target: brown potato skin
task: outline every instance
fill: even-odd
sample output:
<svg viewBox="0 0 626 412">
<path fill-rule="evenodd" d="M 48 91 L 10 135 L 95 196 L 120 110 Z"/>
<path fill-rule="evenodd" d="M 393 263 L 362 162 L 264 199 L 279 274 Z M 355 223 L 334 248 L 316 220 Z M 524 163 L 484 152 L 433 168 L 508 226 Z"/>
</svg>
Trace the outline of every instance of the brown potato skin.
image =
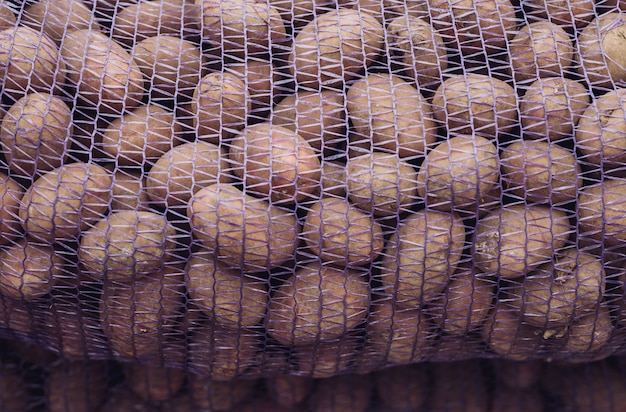
<svg viewBox="0 0 626 412">
<path fill-rule="evenodd" d="M 292 350 L 298 376 L 305 376 L 309 378 L 320 379 L 324 379 L 354 371 L 355 367 L 354 364 L 360 359 L 362 347 L 361 338 L 353 333 L 349 333 L 336 339 L 321 341 L 312 344 L 300 345 L 294 346 Z"/>
<path fill-rule="evenodd" d="M 110 173 L 105 169 L 95 164 L 77 162 L 64 165 L 45 174 L 38 178 L 26 192 L 21 202 L 19 214 L 25 233 L 37 240 L 50 243 L 58 241 L 76 240 L 81 231 L 100 220 L 107 211 L 111 198 L 112 179 Z"/>
<path fill-rule="evenodd" d="M 398 224 L 398 227 L 387 242 L 381 269 L 381 281 L 387 295 L 395 298 L 395 303 L 398 307 L 415 308 L 422 306 L 427 301 L 438 297 L 444 290 L 449 281 L 449 277 L 454 273 L 460 260 L 462 251 L 465 245 L 465 226 L 460 216 L 455 213 L 434 211 L 428 209 L 414 213 Z"/>
<path fill-rule="evenodd" d="M 500 164 L 502 172 L 502 180 L 505 187 L 505 192 L 513 193 L 517 196 L 530 202 L 547 203 L 554 205 L 562 205 L 576 200 L 579 191 L 583 184 L 581 167 L 577 161 L 576 154 L 572 151 L 547 141 L 525 141 L 518 140 L 503 148 L 500 157 Z"/>
<path fill-rule="evenodd" d="M 578 199 L 578 221 L 579 225 L 578 236 L 601 242 L 605 245 L 624 245 L 626 241 L 626 232 L 622 229 L 626 223 L 626 203 L 624 196 L 626 189 L 626 183 L 619 179 L 607 179 L 603 182 L 594 184 L 582 189 Z"/>
<path fill-rule="evenodd" d="M 272 63 L 264 59 L 258 58 L 249 58 L 244 62 L 230 63 L 226 66 L 225 71 L 236 75 L 243 80 L 249 93 L 249 97 L 251 102 L 249 117 L 255 120 L 268 117 L 269 112 L 275 102 L 274 98 L 279 95 L 284 93 L 284 87 L 281 87 L 282 73 Z"/>
<path fill-rule="evenodd" d="M 347 185 L 346 170 L 346 165 L 342 163 L 328 160 L 322 160 L 321 165 L 322 169 L 321 186 L 321 195 L 326 197 L 345 198 L 346 196 Z"/>
<path fill-rule="evenodd" d="M 266 321 L 266 328 L 270 336 L 285 345 L 304 345 L 326 340 L 336 339 L 354 328 L 366 319 L 370 301 L 370 287 L 364 271 L 350 268 L 342 269 L 322 265 L 318 262 L 311 262 L 297 268 L 294 274 L 281 285 L 270 299 Z"/>
<path fill-rule="evenodd" d="M 498 302 L 494 306 L 487 318 L 480 331 L 483 339 L 492 351 L 504 359 L 519 361 L 524 361 L 533 359 L 538 357 L 544 343 L 540 330 L 524 322 L 517 310 L 503 303 Z"/>
<path fill-rule="evenodd" d="M 11 170 L 15 175 L 32 179 L 37 175 L 60 167 L 67 158 L 71 136 L 73 129 L 71 110 L 61 98 L 45 93 L 32 93 L 21 98 L 9 109 L 2 119 L 0 130 L 0 138 L 5 158 L 8 162 Z"/>
<path fill-rule="evenodd" d="M 490 361 L 496 377 L 502 386 L 516 390 L 526 390 L 533 387 L 536 387 L 542 375 L 543 367 L 543 362 L 539 360 L 531 361 L 517 361 L 501 359 L 495 359 Z"/>
<path fill-rule="evenodd" d="M 130 390 L 145 401 L 150 402 L 159 402 L 166 401 L 173 398 L 182 389 L 186 375 L 184 370 L 175 368 L 167 368 L 159 366 L 145 365 L 138 363 L 133 363 L 125 366 L 124 370 L 126 381 Z"/>
<path fill-rule="evenodd" d="M 23 230 L 21 225 L 20 210 L 21 202 L 24 196 L 24 189 L 13 179 L 4 173 L 0 172 L 0 245 L 4 245 L 11 242 L 22 234 Z"/>
<path fill-rule="evenodd" d="M 605 302 L 600 302 L 596 308 L 596 310 L 586 314 L 575 320 L 569 327 L 565 342 L 562 348 L 565 356 L 575 354 L 580 354 L 584 355 L 597 352 L 607 345 L 613 335 L 613 326 L 611 317 L 608 306 Z"/>
<path fill-rule="evenodd" d="M 131 170 L 127 170 L 120 168 L 113 172 L 112 176 L 113 182 L 111 205 L 111 212 L 115 212 L 127 210 L 145 211 L 149 210 L 150 199 L 147 190 L 145 180 L 141 171 Z"/>
<path fill-rule="evenodd" d="M 554 252 L 564 247 L 572 231 L 568 217 L 564 211 L 543 206 L 513 204 L 501 207 L 490 212 L 479 220 L 476 227 L 473 243 L 473 255 L 476 266 L 485 273 L 506 279 L 519 278 L 530 272 L 542 264 L 551 260 Z"/>
<path fill-rule="evenodd" d="M 322 198 L 311 206 L 304 221 L 302 232 L 302 236 L 311 250 L 325 261 L 340 266 L 358 266 L 367 264 L 376 259 L 382 251 L 384 246 L 384 240 L 382 226 L 374 220 L 372 215 L 364 212 L 352 205 L 347 199 L 329 198 Z"/>
<path fill-rule="evenodd" d="M 245 184 L 248 192 L 264 198 L 269 197 L 272 203 L 289 204 L 302 202 L 313 194 L 318 189 L 321 176 L 321 165 L 316 153 L 308 142 L 295 132 L 283 127 L 264 122 L 247 127 L 231 141 L 229 156 L 234 172 Z"/>
<path fill-rule="evenodd" d="M 187 375 L 189 390 L 193 405 L 201 410 L 222 411 L 229 411 L 249 398 L 252 394 L 258 382 L 252 379 L 235 379 L 227 381 L 215 381 L 206 376 L 189 373 Z"/>
<path fill-rule="evenodd" d="M 121 211 L 110 214 L 106 219 L 100 220 L 92 227 L 82 234 L 78 255 L 78 259 L 85 269 L 94 277 L 100 279 L 122 281 L 131 281 L 140 277 L 156 272 L 170 256 L 175 246 L 175 228 L 167 221 L 166 217 L 154 212 L 146 211 Z"/>
<path fill-rule="evenodd" d="M 546 19 L 562 27 L 569 32 L 575 29 L 583 29 L 595 16 L 595 0 L 572 0 L 565 3 L 560 0 L 530 0 L 523 4 L 527 14 L 534 19 Z"/>
<path fill-rule="evenodd" d="M 230 266 L 239 268 L 245 271 L 252 272 L 271 269 L 279 266 L 286 261 L 294 257 L 299 229 L 294 212 L 271 205 L 266 201 L 243 193 L 234 186 L 227 184 L 213 184 L 202 189 L 195 194 L 188 206 L 187 215 L 190 220 L 191 230 L 204 246 L 215 253 L 222 260 Z"/>
<path fill-rule="evenodd" d="M 67 65 L 69 83 L 75 87 L 77 95 L 86 103 L 95 107 L 101 112 L 108 114 L 119 114 L 140 104 L 144 91 L 144 82 L 142 73 L 139 67 L 128 52 L 119 44 L 101 32 L 86 30 L 75 30 L 66 34 L 61 49 L 61 56 Z"/>
<path fill-rule="evenodd" d="M 303 27 L 301 31 L 294 38 L 292 52 L 289 57 L 290 74 L 294 77 L 297 85 L 317 89 L 321 86 L 326 87 L 335 87 L 354 78 L 374 61 L 383 48 L 384 28 L 373 15 L 367 12 L 342 8 L 335 10 L 320 15 Z"/>
<path fill-rule="evenodd" d="M 96 409 L 105 401 L 107 385 L 107 375 L 106 364 L 102 362 L 90 362 L 78 361 L 72 362 L 60 361 L 49 371 L 45 386 L 47 410 L 51 412 L 76 412 Z"/>
<path fill-rule="evenodd" d="M 396 153 L 402 158 L 423 156 L 430 149 L 437 139 L 437 126 L 434 120 L 431 106 L 414 86 L 395 75 L 377 73 L 369 74 L 353 83 L 348 90 L 346 103 L 350 119 L 356 133 L 371 137 L 374 150 Z"/>
</svg>

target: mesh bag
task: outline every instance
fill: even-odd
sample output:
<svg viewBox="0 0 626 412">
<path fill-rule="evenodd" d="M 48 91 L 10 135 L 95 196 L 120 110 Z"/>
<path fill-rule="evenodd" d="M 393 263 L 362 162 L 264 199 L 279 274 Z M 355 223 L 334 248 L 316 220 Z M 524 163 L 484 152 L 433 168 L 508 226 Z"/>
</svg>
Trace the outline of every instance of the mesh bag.
<svg viewBox="0 0 626 412">
<path fill-rule="evenodd" d="M 400 0 L 145 0 L 10 1 L 0 1 L 0 200 L 0 335 L 7 354 L 1 358 L 0 393 L 8 394 L 2 410 L 111 410 L 273 408 L 320 410 L 445 410 L 454 406 L 436 404 L 453 392 L 464 410 L 513 410 L 512 399 L 529 410 L 622 410 L 617 388 L 562 384 L 576 396 L 533 382 L 522 389 L 499 376 L 532 374 L 544 362 L 549 373 L 611 378 L 623 372 L 607 362 L 590 363 L 625 354 L 624 290 L 626 234 L 626 63 L 623 43 L 626 21 L 619 1 Z M 384 392 L 384 381 L 403 388 L 403 397 Z M 433 381 L 432 396 L 410 387 Z M 477 371 L 472 382 L 457 382 L 465 369 Z"/>
</svg>

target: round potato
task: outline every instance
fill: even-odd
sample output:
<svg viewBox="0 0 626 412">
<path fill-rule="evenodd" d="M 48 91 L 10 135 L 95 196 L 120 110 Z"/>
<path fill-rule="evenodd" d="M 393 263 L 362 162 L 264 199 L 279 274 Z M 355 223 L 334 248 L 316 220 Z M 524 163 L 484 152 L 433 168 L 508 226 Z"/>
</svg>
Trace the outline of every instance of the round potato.
<svg viewBox="0 0 626 412">
<path fill-rule="evenodd" d="M 575 201 L 579 190 L 582 186 L 582 172 L 574 152 L 570 150 L 546 141 L 533 141 L 519 140 L 505 147 L 500 156 L 502 179 L 506 191 L 530 202 L 547 203 L 558 206 Z"/>
<path fill-rule="evenodd" d="M 607 246 L 626 245 L 626 233 L 623 229 L 626 224 L 626 200 L 623 195 L 626 191 L 626 182 L 621 179 L 608 179 L 601 182 L 585 187 L 580 193 L 578 200 L 578 209 L 579 237 L 591 239 L 601 242 Z"/>
<path fill-rule="evenodd" d="M 444 291 L 461 258 L 461 253 L 465 245 L 465 225 L 457 213 L 442 212 L 426 209 L 413 214 L 398 224 L 398 228 L 388 240 L 384 254 L 380 276 L 386 295 L 394 297 L 397 306 L 409 308 L 416 308 L 424 305 L 426 301 L 436 298 Z"/>
<path fill-rule="evenodd" d="M 286 261 L 293 258 L 295 254 L 299 229 L 294 212 L 274 206 L 262 199 L 255 198 L 242 192 L 233 185 L 223 184 L 213 184 L 202 189 L 195 194 L 188 206 L 187 215 L 190 220 L 191 230 L 204 246 L 215 253 L 218 258 L 229 265 L 249 272 L 264 271 L 277 267 Z"/>
<path fill-rule="evenodd" d="M 201 249 L 191 253 L 185 269 L 187 289 L 191 299 L 214 321 L 221 326 L 234 329 L 258 325 L 264 319 L 268 300 L 268 280 L 247 275 L 242 275 L 239 269 L 230 267 L 216 258 L 213 254 Z"/>
<path fill-rule="evenodd" d="M 133 170 L 128 170 L 117 168 L 112 175 L 113 184 L 111 204 L 111 212 L 117 212 L 127 210 L 144 211 L 148 211 L 150 201 L 146 186 L 145 180 L 141 171 Z"/>
<path fill-rule="evenodd" d="M 270 0 L 270 4 L 279 12 L 288 31 L 293 28 L 292 32 L 297 32 L 305 25 L 314 19 L 315 15 L 319 13 L 320 14 L 327 10 L 330 7 L 334 8 L 336 3 L 332 0 Z"/>
<path fill-rule="evenodd" d="M 310 344 L 294 346 L 292 350 L 298 376 L 305 376 L 309 378 L 320 379 L 325 379 L 355 370 L 355 362 L 361 357 L 362 343 L 362 339 L 357 335 L 353 333 L 349 333 L 338 338 L 330 340 L 320 341 Z"/>
<path fill-rule="evenodd" d="M 348 90 L 346 103 L 351 122 L 356 132 L 370 138 L 374 150 L 394 153 L 403 158 L 424 156 L 437 139 L 437 126 L 434 120 L 431 107 L 416 88 L 396 75 L 375 73 L 369 74 L 353 83 Z"/>
<path fill-rule="evenodd" d="M 384 35 L 384 28 L 373 15 L 367 12 L 344 8 L 340 8 L 320 15 L 305 26 L 295 37 L 293 41 L 292 51 L 289 57 L 289 67 L 298 87 L 306 87 L 318 90 L 320 86 L 327 87 L 338 86 L 354 78 L 368 66 L 372 64 L 383 49 Z"/>
<path fill-rule="evenodd" d="M 435 118 L 446 126 L 449 134 L 479 135 L 491 139 L 505 135 L 513 127 L 517 124 L 517 100 L 515 91 L 510 85 L 498 79 L 479 74 L 470 73 L 462 75 L 452 75 L 441 84 L 434 95 L 432 104 Z"/>
<path fill-rule="evenodd" d="M 146 189 L 151 201 L 169 208 L 186 206 L 194 193 L 205 187 L 215 183 L 230 183 L 232 179 L 229 169 L 225 150 L 211 143 L 196 141 L 177 146 L 166 153 L 153 165 L 146 177 Z"/>
<path fill-rule="evenodd" d="M 73 131 L 71 110 L 61 98 L 45 93 L 32 93 L 21 98 L 9 109 L 2 119 L 0 130 L 0 142 L 12 173 L 18 176 L 33 179 L 38 175 L 61 166 L 67 158 L 70 144 L 70 137 Z"/>
<path fill-rule="evenodd" d="M 302 202 L 318 190 L 321 176 L 321 165 L 316 153 L 309 143 L 295 132 L 280 126 L 275 126 L 270 123 L 259 123 L 247 127 L 234 138 L 230 147 L 229 157 L 233 166 L 234 174 L 244 181 L 246 192 L 270 199 L 272 203 L 291 204 Z"/>
<path fill-rule="evenodd" d="M 110 173 L 102 167 L 95 164 L 77 162 L 64 165 L 44 174 L 35 181 L 26 192 L 21 202 L 19 214 L 25 232 L 34 239 L 44 242 L 76 241 L 81 231 L 86 229 L 103 217 L 109 207 L 113 183 Z"/>
<path fill-rule="evenodd" d="M 0 246 L 11 242 L 22 234 L 21 219 L 19 215 L 21 202 L 24 196 L 24 189 L 14 180 L 4 173 L 0 172 Z"/>
<path fill-rule="evenodd" d="M 131 391 L 144 400 L 148 402 L 160 402 L 168 400 L 174 397 L 182 389 L 186 375 L 184 370 L 173 368 L 167 368 L 159 366 L 145 365 L 138 363 L 133 363 L 125 366 L 124 371 L 127 384 Z"/>
<path fill-rule="evenodd" d="M 94 277 L 100 279 L 122 281 L 130 281 L 157 271 L 170 256 L 175 246 L 175 230 L 165 217 L 154 212 L 144 211 L 120 211 L 110 215 L 105 219 L 101 220 L 88 230 L 82 234 L 78 255 L 78 259 L 85 269 Z"/>
<path fill-rule="evenodd" d="M 562 140 L 570 137 L 581 116 L 589 104 L 591 99 L 588 91 L 582 84 L 573 80 L 561 77 L 549 77 L 537 80 L 529 85 L 525 93 L 520 99 L 519 105 L 520 111 L 520 121 L 524 138 L 535 139 L 542 139 L 547 136 L 550 141 Z"/>
<path fill-rule="evenodd" d="M 473 255 L 476 266 L 485 273 L 507 279 L 519 278 L 524 276 L 542 264 L 550 262 L 555 252 L 564 247 L 572 231 L 568 216 L 562 210 L 550 208 L 546 206 L 524 205 L 516 204 L 503 206 L 490 212 L 478 221 L 474 235 L 473 244 Z"/>
<path fill-rule="evenodd" d="M 364 271 L 356 269 L 340 269 L 314 262 L 296 268 L 294 275 L 279 287 L 270 299 L 266 321 L 266 326 L 268 334 L 284 345 L 304 345 L 338 338 L 364 321 L 367 315 L 370 301 L 370 286 Z"/>
<path fill-rule="evenodd" d="M 524 322 L 517 310 L 501 303 L 497 303 L 491 311 L 481 329 L 481 336 L 491 350 L 505 359 L 520 361 L 529 360 L 538 357 L 544 343 L 544 340 L 541 334 L 541 330 L 533 327 Z"/>
<path fill-rule="evenodd" d="M 498 387 L 493 393 L 491 400 L 491 405 L 490 412 L 512 412 L 516 411 L 531 412 L 544 412 L 544 399 L 540 390 L 536 387 L 523 391 L 521 391 L 505 387 Z"/>
<path fill-rule="evenodd" d="M 347 193 L 349 198 L 357 207 L 378 217 L 396 216 L 409 210 L 417 201 L 417 173 L 411 164 L 394 154 L 388 154 L 380 152 L 373 152 L 369 154 L 361 155 L 348 160 L 346 167 Z"/>
<path fill-rule="evenodd" d="M 243 402 L 251 396 L 258 382 L 252 379 L 235 379 L 227 381 L 215 381 L 209 377 L 190 373 L 187 374 L 190 396 L 195 407 L 201 410 L 220 411 L 230 411 Z"/>
<path fill-rule="evenodd" d="M 140 104 L 144 91 L 144 82 L 142 72 L 130 54 L 119 44 L 101 32 L 88 30 L 74 30 L 65 35 L 61 49 L 61 56 L 67 65 L 69 82 L 74 86 L 78 97 L 101 112 L 109 114 L 119 114 Z"/>
</svg>

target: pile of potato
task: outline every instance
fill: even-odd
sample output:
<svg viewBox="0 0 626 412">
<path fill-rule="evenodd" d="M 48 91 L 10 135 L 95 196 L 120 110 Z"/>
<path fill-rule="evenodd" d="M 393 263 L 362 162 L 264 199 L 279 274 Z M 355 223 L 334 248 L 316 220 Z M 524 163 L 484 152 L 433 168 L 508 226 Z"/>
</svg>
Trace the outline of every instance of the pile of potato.
<svg viewBox="0 0 626 412">
<path fill-rule="evenodd" d="M 359 0 L 142 0 L 0 1 L 0 150 L 0 337 L 26 342 L 35 341 L 67 359 L 115 360 L 186 369 L 215 381 L 288 373 L 317 379 L 424 361 L 476 358 L 593 360 L 619 353 L 626 338 L 624 299 L 626 235 L 626 22 L 620 1 L 484 0 L 443 1 Z"/>
</svg>

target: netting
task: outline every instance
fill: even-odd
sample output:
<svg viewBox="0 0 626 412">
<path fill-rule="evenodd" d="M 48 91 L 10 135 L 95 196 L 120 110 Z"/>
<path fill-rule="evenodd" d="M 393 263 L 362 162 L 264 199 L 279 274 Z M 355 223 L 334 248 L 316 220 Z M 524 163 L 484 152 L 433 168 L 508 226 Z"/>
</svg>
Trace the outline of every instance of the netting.
<svg viewBox="0 0 626 412">
<path fill-rule="evenodd" d="M 321 394 L 307 406 L 314 410 L 363 410 L 369 406 L 353 388 L 344 400 L 337 387 L 376 387 L 374 376 L 394 382 L 393 366 L 411 374 L 444 374 L 440 361 L 464 360 L 490 370 L 505 361 L 581 363 L 626 354 L 625 292 L 626 257 L 626 19 L 620 1 L 411 0 L 221 0 L 68 0 L 0 1 L 0 150 L 0 336 L 9 348 L 29 347 L 40 353 L 48 377 L 32 392 L 68 398 L 50 385 L 73 381 L 87 387 L 77 410 L 93 410 L 106 400 L 95 396 L 116 385 L 109 409 L 133 408 L 135 393 L 150 394 L 164 411 L 187 405 L 215 410 L 205 394 L 223 395 L 228 409 L 264 384 L 273 404 L 283 395 L 287 406 L 305 400 L 314 379 Z M 517 403 L 551 400 L 568 409 L 573 397 L 542 388 Z M 409 389 L 402 401 L 379 390 L 379 402 L 427 402 L 434 411 L 439 394 L 428 400 Z M 510 402 L 514 395 L 469 388 L 468 392 L 493 406 Z M 175 398 L 170 387 L 185 388 L 188 397 Z M 141 386 L 132 396 L 122 377 Z M 453 394 L 458 382 L 433 390 Z M 19 369 L 8 354 L 7 376 Z"/>
</svg>

